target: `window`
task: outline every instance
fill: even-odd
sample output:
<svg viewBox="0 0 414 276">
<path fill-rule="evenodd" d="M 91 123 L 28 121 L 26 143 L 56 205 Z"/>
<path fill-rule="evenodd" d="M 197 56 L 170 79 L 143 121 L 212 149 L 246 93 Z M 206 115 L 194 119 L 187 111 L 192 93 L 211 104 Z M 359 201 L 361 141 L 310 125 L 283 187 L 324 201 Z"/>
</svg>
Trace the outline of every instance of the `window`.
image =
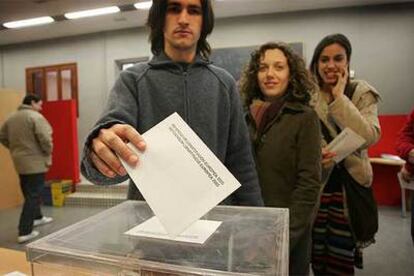
<svg viewBox="0 0 414 276">
<path fill-rule="evenodd" d="M 77 67 L 76 63 L 71 63 L 69 64 L 65 64 L 46 66 L 42 67 L 28 68 L 26 70 L 26 89 L 28 93 L 32 93 L 40 96 L 43 101 L 45 102 L 74 99 L 77 104 L 77 110 L 79 110 L 78 105 L 78 94 L 77 71 Z"/>
</svg>

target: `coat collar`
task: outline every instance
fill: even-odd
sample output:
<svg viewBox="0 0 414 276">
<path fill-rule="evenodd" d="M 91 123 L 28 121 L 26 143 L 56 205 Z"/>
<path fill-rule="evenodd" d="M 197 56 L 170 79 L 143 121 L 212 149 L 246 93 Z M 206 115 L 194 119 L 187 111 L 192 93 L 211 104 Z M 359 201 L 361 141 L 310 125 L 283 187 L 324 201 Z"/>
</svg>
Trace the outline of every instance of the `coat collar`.
<svg viewBox="0 0 414 276">
<path fill-rule="evenodd" d="M 286 113 L 299 113 L 304 112 L 305 108 L 305 105 L 299 102 L 294 102 L 286 101 L 281 108 L 279 113 L 271 120 L 265 128 L 263 132 L 263 133 L 267 132 L 270 127 L 278 120 L 279 120 L 280 116 L 281 116 Z"/>
<path fill-rule="evenodd" d="M 266 133 L 271 127 L 280 117 L 283 113 L 290 113 L 288 112 L 299 113 L 304 112 L 306 108 L 305 104 L 299 102 L 295 102 L 285 101 L 279 112 L 266 126 L 263 130 L 262 134 Z M 257 126 L 255 125 L 255 121 L 252 115 L 248 110 L 247 112 L 247 121 L 253 126 L 255 133 L 257 130 Z M 255 100 L 258 101 L 262 101 L 260 100 Z M 255 137 L 257 134 L 256 132 Z"/>
<path fill-rule="evenodd" d="M 282 108 L 282 113 L 285 109 L 289 109 L 296 112 L 303 112 L 305 109 L 306 105 L 303 104 L 299 102 L 294 102 L 286 101 L 285 105 Z"/>
<path fill-rule="evenodd" d="M 329 105 L 327 101 L 324 98 L 321 91 L 318 91 L 318 92 L 314 94 L 313 105 L 314 103 L 314 109 L 318 116 L 320 120 L 327 128 L 332 137 L 334 137 L 338 134 L 336 128 L 330 121 L 328 115 L 329 117 Z"/>
<path fill-rule="evenodd" d="M 21 104 L 18 108 L 18 110 L 31 110 L 35 111 L 31 105 Z"/>
<path fill-rule="evenodd" d="M 303 103 L 297 102 L 285 101 L 282 108 L 280 109 L 283 110 L 288 109 L 293 111 L 300 112 L 304 111 L 306 105 L 302 104 Z M 254 104 L 259 102 L 263 102 L 262 100 L 256 99 L 255 101 L 254 99 L 252 104 Z"/>
<path fill-rule="evenodd" d="M 158 55 L 154 56 L 148 64 L 153 67 L 171 66 L 173 66 L 181 68 L 181 67 L 178 62 L 176 62 L 172 60 L 163 52 L 162 52 Z M 189 66 L 201 65 L 205 65 L 203 66 L 210 64 L 210 62 L 204 59 L 198 54 L 197 56 L 196 54 L 195 61 Z"/>
</svg>

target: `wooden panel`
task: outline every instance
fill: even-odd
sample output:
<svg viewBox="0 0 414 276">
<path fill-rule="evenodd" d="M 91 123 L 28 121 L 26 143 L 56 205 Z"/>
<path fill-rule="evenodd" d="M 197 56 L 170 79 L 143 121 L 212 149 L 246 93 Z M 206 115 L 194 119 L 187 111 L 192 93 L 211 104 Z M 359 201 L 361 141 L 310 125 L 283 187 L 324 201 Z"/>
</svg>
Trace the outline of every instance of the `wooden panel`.
<svg viewBox="0 0 414 276">
<path fill-rule="evenodd" d="M 29 93 L 35 94 L 39 96 L 44 102 L 46 98 L 45 89 L 45 73 L 43 68 L 31 68 L 27 69 L 26 70 L 26 91 Z"/>
<path fill-rule="evenodd" d="M 0 275 L 2 275 L 16 271 L 30 275 L 31 273 L 30 265 L 28 261 L 26 260 L 26 256 L 25 252 L 8 249 L 4 248 L 0 248 L 0 260 L 1 258 L 0 267 Z"/>
<path fill-rule="evenodd" d="M 23 201 L 22 195 L 20 191 L 19 179 L 14 167 L 9 151 L 4 146 L 0 144 L 0 173 L 1 177 L 0 194 L 0 209 L 3 209 L 21 205 Z M 16 111 L 18 106 L 20 105 L 24 95 L 22 92 L 17 91 L 9 89 L 4 89 L 0 88 L 0 125 L 2 125 L 5 120 L 12 112 Z"/>
</svg>

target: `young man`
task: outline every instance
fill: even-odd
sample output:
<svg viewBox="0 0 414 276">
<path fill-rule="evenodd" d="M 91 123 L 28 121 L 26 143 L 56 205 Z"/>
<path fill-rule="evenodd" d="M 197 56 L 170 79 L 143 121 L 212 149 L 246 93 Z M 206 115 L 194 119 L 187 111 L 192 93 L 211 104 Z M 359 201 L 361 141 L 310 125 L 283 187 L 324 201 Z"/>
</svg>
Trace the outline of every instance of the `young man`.
<svg viewBox="0 0 414 276">
<path fill-rule="evenodd" d="M 115 153 L 132 165 L 139 165 L 139 156 L 134 155 L 125 144 L 130 140 L 139 150 L 145 150 L 146 145 L 139 133 L 143 133 L 176 111 L 191 127 L 241 183 L 242 187 L 225 200 L 226 204 L 263 206 L 246 126 L 244 121 L 239 97 L 234 79 L 224 70 L 214 66 L 208 62 L 210 47 L 206 39 L 214 27 L 214 17 L 210 0 L 155 0 L 149 12 L 147 24 L 150 29 L 151 50 L 154 56 L 150 62 L 139 64 L 121 73 L 111 93 L 103 115 L 89 135 L 85 145 L 81 168 L 84 176 L 95 184 L 114 184 L 127 180 L 126 172 Z M 128 199 L 143 199 L 133 183 L 130 183 Z"/>
<path fill-rule="evenodd" d="M 0 132 L 0 142 L 9 149 L 16 169 L 19 175 L 22 193 L 25 199 L 19 223 L 19 233 L 18 242 L 21 243 L 29 241 L 39 235 L 39 231 L 33 231 L 33 227 L 51 222 L 53 219 L 42 215 L 40 207 L 41 199 L 41 193 L 44 187 L 45 175 L 51 164 L 51 155 L 53 146 L 52 139 L 52 128 L 44 117 L 39 113 L 42 108 L 42 101 L 37 95 L 27 95 L 18 110 L 9 117 L 2 126 Z"/>
</svg>

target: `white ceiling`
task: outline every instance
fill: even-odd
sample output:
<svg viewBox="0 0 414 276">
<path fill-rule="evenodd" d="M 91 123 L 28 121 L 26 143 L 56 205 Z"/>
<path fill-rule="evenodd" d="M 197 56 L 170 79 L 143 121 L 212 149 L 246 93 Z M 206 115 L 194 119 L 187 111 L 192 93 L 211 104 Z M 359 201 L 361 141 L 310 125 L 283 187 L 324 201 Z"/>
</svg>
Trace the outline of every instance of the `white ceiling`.
<svg viewBox="0 0 414 276">
<path fill-rule="evenodd" d="M 6 29 L 0 30 L 0 45 L 5 45 L 68 36 L 112 30 L 143 26 L 145 23 L 147 11 L 132 10 L 114 14 L 74 20 L 65 20 L 46 25 L 17 29 Z M 316 9 L 332 8 L 393 3 L 414 2 L 414 0 L 214 0 L 214 8 L 216 17 L 219 18 L 283 12 Z M 115 5 L 119 6 L 124 5 L 133 4 L 143 0 L 0 0 L 0 25 L 5 22 L 49 15 L 50 16 L 59 16 L 69 12 Z"/>
</svg>

